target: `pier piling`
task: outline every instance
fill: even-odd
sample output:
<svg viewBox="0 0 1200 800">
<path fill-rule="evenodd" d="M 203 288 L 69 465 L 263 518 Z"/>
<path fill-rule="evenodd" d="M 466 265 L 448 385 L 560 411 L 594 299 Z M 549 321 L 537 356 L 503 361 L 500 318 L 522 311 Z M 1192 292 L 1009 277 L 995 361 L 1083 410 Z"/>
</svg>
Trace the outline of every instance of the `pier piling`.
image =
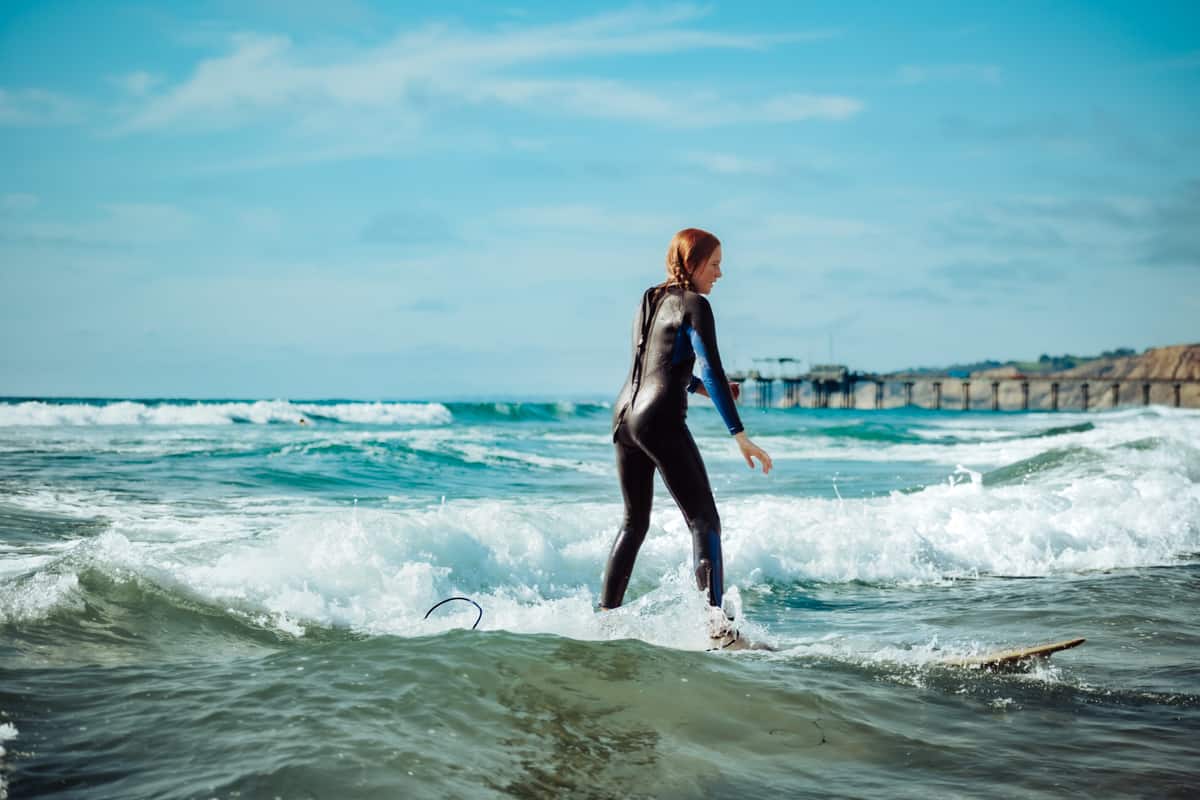
<svg viewBox="0 0 1200 800">
<path fill-rule="evenodd" d="M 1074 402 L 1074 390 L 1078 388 L 1082 410 L 1120 407 L 1122 383 L 1141 385 L 1141 401 L 1144 406 L 1151 405 L 1153 385 L 1159 384 L 1172 387 L 1172 400 L 1160 399 L 1160 403 L 1170 402 L 1174 407 L 1183 407 L 1183 385 L 1200 386 L 1200 378 L 1160 377 L 1123 378 L 1118 376 L 1034 374 L 976 375 L 973 381 L 971 376 L 929 373 L 916 374 L 896 373 L 887 374 L 851 371 L 843 365 L 817 365 L 805 373 L 796 372 L 768 377 L 757 370 L 729 374 L 732 382 L 745 383 L 745 403 L 754 402 L 763 409 L 774 407 L 774 387 L 777 382 L 782 384 L 781 407 L 794 408 L 808 407 L 806 384 L 811 387 L 811 409 L 855 409 L 859 407 L 858 386 L 869 383 L 874 385 L 873 402 L 864 395 L 862 408 L 884 409 L 896 400 L 887 385 L 902 386 L 904 407 L 918 407 L 915 387 L 918 383 L 931 389 L 931 403 L 918 406 L 940 411 L 944 409 L 944 390 L 949 381 L 959 381 L 961 405 L 950 404 L 952 410 L 972 411 L 972 383 L 990 384 L 990 409 L 995 412 L 1001 411 L 1002 386 L 1008 382 L 1020 386 L 1020 410 L 1031 411 L 1031 385 L 1037 384 L 1036 406 L 1042 410 L 1041 392 L 1048 387 L 1048 410 L 1058 412 L 1063 401 L 1062 390 L 1066 385 L 1068 406 Z M 1126 395 L 1125 403 L 1136 403 L 1136 389 Z M 1094 383 L 1098 394 L 1091 394 Z M 976 397 L 976 403 L 981 410 L 980 398 Z M 795 359 L 776 359 L 781 362 Z"/>
</svg>

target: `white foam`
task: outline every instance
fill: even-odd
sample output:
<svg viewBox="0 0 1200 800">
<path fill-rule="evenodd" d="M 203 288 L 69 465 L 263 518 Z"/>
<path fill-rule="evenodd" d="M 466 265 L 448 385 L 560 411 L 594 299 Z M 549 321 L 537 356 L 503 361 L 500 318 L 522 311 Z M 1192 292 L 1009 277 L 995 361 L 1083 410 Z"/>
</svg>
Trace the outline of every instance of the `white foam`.
<svg viewBox="0 0 1200 800">
<path fill-rule="evenodd" d="M 1200 486 L 1181 476 L 1160 473 L 1152 478 L 1130 481 L 1104 474 L 1078 477 L 1055 486 L 1042 483 L 984 489 L 977 480 L 933 486 L 920 492 L 849 501 L 802 498 L 755 497 L 724 504 L 727 574 L 743 573 L 749 581 L 778 580 L 928 582 L 973 575 L 1029 576 L 1177 563 L 1181 556 L 1200 547 Z"/>
<path fill-rule="evenodd" d="M 41 619 L 54 610 L 69 607 L 82 612 L 83 604 L 78 592 L 78 578 L 72 571 L 62 575 L 52 572 L 38 572 L 27 579 L 7 580 L 0 584 L 0 623 L 26 622 Z"/>
<path fill-rule="evenodd" d="M 80 519 L 88 519 L 96 516 L 106 509 L 120 507 L 122 498 L 115 493 L 101 489 L 88 490 L 70 489 L 60 489 L 49 487 L 36 487 L 21 492 L 8 495 L 4 498 L 6 503 L 31 511 L 36 511 Z"/>
<path fill-rule="evenodd" d="M 612 471 L 611 466 L 579 459 L 570 459 L 514 450 L 493 445 L 489 446 L 473 443 L 462 443 L 456 446 L 449 446 L 443 449 L 457 452 L 465 461 L 491 465 L 501 465 L 507 462 L 514 462 L 542 469 L 558 470 L 567 469 L 595 475 L 609 475 Z"/>
<path fill-rule="evenodd" d="M 53 555 L 44 553 L 36 555 L 26 555 L 23 547 L 16 547 L 4 545 L 0 547 L 0 581 L 17 577 L 26 573 L 33 573 L 45 566 L 54 559 Z M 48 547 L 44 549 L 68 549 L 70 544 L 61 544 L 55 547 Z M 0 583 L 0 596 L 2 596 L 4 589 Z"/>
<path fill-rule="evenodd" d="M 702 598 L 690 585 L 691 538 L 676 507 L 661 493 L 636 567 L 632 596 L 642 596 L 627 608 L 600 617 L 592 613 L 604 563 L 622 513 L 618 503 L 568 503 L 551 500 L 460 500 L 432 506 L 380 510 L 309 507 L 285 517 L 228 515 L 218 536 L 212 534 L 213 518 L 181 519 L 171 528 L 151 516 L 130 515 L 119 527 L 77 547 L 62 563 L 90 563 L 112 572 L 136 574 L 297 634 L 307 625 L 340 626 L 371 633 L 418 635 L 470 623 L 472 610 L 440 609 L 436 620 L 422 621 L 425 610 L 444 597 L 464 593 L 484 604 L 484 627 L 592 638 L 635 637 L 679 647 L 702 646 Z M 1112 459 L 1137 461 L 1133 479 L 1116 469 L 1076 473 L 1025 484 L 987 488 L 970 470 L 916 493 L 847 500 L 759 495 L 721 503 L 727 584 L 745 587 L 800 581 L 928 584 L 977 575 L 1039 576 L 1177 563 L 1184 554 L 1200 550 L 1200 485 L 1179 470 L 1190 454 L 1173 447 L 1118 452 Z M 73 575 L 56 576 L 50 563 L 30 583 L 5 583 L 0 606 L 6 616 L 25 620 L 72 602 Z"/>
<path fill-rule="evenodd" d="M 330 417 L 342 422 L 352 423 L 390 425 L 429 424 L 449 424 L 452 420 L 452 415 L 448 408 L 440 403 L 344 403 L 328 405 L 308 404 L 298 404 L 294 406 L 304 414 Z"/>
<path fill-rule="evenodd" d="M 311 499 L 264 498 L 229 501 L 227 511 L 186 516 L 178 504 L 145 502 L 105 492 L 70 494 L 45 489 L 15 498 L 24 505 L 85 517 L 100 512 L 111 521 L 108 532 L 90 541 L 76 542 L 35 568 L 34 576 L 0 581 L 0 615 L 21 621 L 76 607 L 79 569 L 90 565 L 117 575 L 138 575 L 296 636 L 312 625 L 347 627 L 364 632 L 418 635 L 471 624 L 473 609 L 444 607 L 426 622 L 421 615 L 438 600 L 456 594 L 470 595 L 486 608 L 482 628 L 553 633 L 580 638 L 637 638 L 677 647 L 703 647 L 703 599 L 690 583 L 691 538 L 673 501 L 660 490 L 635 573 L 631 604 L 610 614 L 594 615 L 601 572 L 623 511 L 617 498 L 605 503 L 568 502 L 560 498 L 450 500 L 439 505 L 356 510 Z M 913 493 L 847 500 L 762 494 L 721 502 L 727 585 L 745 588 L 796 581 L 930 583 L 974 575 L 1041 576 L 1178 563 L 1183 555 L 1200 551 L 1200 456 L 1193 443 L 1200 415 L 1118 414 L 1095 430 L 1038 440 L 1020 452 L 1036 455 L 1072 436 L 1099 461 L 1062 464 L 1024 484 L 985 486 L 967 449 L 943 446 L 947 481 Z M 394 437 L 431 450 L 452 451 L 462 437 L 485 457 L 496 432 L 435 428 L 348 435 Z M 1117 446 L 1150 439 L 1147 447 Z"/>
<path fill-rule="evenodd" d="M 6 496 L 5 504 L 29 511 L 80 520 L 101 521 L 109 531 L 129 534 L 138 539 L 166 542 L 171 545 L 186 546 L 241 538 L 277 523 L 280 517 L 328 507 L 308 497 L 275 496 L 234 497 L 221 501 L 226 508 L 214 510 L 211 503 L 205 503 L 197 510 L 182 502 L 152 501 L 122 493 L 101 489 L 73 489 L 42 486 Z M 39 543 L 39 549 L 53 551 L 73 546 L 72 541 Z"/>
<path fill-rule="evenodd" d="M 283 400 L 249 402 L 203 402 L 146 404 L 129 400 L 105 404 L 75 403 L 48 403 L 40 401 L 0 403 L 0 426 L 159 425 L 224 425 L 242 421 L 257 424 L 278 423 L 296 423 L 317 416 L 348 423 L 391 425 L 437 425 L 451 423 L 452 415 L 448 408 L 441 403 L 359 403 L 319 404 L 293 403 Z"/>
<path fill-rule="evenodd" d="M 14 739 L 18 736 L 19 732 L 17 728 L 11 723 L 4 723 L 0 725 L 0 800 L 5 800 L 8 796 L 5 775 L 6 769 L 3 760 L 6 755 L 6 749 L 3 743 Z"/>
<path fill-rule="evenodd" d="M 1155 408 L 1150 410 L 1122 411 L 1048 418 L 1044 416 L 1013 417 L 1011 430 L 982 429 L 939 419 L 934 428 L 913 431 L 931 441 L 915 443 L 871 441 L 827 436 L 757 435 L 752 438 L 776 460 L 805 459 L 886 462 L 922 462 L 990 468 L 1028 459 L 1053 448 L 1078 447 L 1105 449 L 1137 440 L 1155 438 L 1193 447 L 1200 441 L 1200 411 Z M 702 451 L 715 457 L 736 456 L 736 450 L 726 439 L 705 437 L 699 441 Z M 1096 425 L 1092 430 L 1066 432 L 1050 437 L 1018 437 L 1056 427 L 1068 427 L 1086 421 Z M 945 442 L 949 432 L 968 441 Z"/>
<path fill-rule="evenodd" d="M 500 436 L 495 430 L 479 427 L 455 427 L 451 428 L 428 428 L 389 432 L 383 438 L 402 441 L 414 450 L 455 457 L 469 463 L 497 466 L 515 463 L 546 470 L 570 470 L 596 475 L 607 476 L 613 473 L 612 461 L 608 449 L 604 449 L 605 460 L 601 462 L 547 455 L 541 452 L 522 451 L 504 445 Z M 374 433 L 370 438 L 382 438 Z"/>
</svg>

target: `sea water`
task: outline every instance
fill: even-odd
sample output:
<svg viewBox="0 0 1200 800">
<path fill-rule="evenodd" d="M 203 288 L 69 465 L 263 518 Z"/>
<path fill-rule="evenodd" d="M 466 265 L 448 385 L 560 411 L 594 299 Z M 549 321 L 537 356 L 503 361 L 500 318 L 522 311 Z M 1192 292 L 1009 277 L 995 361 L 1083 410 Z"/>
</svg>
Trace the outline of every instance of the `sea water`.
<svg viewBox="0 0 1200 800">
<path fill-rule="evenodd" d="M 695 404 L 689 415 L 721 512 L 728 596 L 744 634 L 777 647 L 777 653 L 705 653 L 704 600 L 691 582 L 691 537 L 662 483 L 624 608 L 595 613 L 604 562 L 622 515 L 606 403 L 0 400 L 0 796 L 77 798 L 662 797 L 1196 796 L 1200 757 L 1200 412 L 1152 407 L 1083 414 L 742 409 L 749 433 L 775 460 L 770 476 L 749 470 L 710 406 Z M 1080 636 L 1088 643 L 1014 675 L 942 666 L 942 659 Z M 456 600 L 423 617 L 439 599 L 467 595 L 484 609 Z"/>
</svg>

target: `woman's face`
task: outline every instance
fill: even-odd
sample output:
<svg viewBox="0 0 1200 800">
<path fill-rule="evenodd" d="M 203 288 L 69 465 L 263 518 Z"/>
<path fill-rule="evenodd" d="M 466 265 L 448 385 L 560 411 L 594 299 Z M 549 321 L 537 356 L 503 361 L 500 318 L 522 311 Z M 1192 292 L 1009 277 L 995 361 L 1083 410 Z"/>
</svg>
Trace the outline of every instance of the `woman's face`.
<svg viewBox="0 0 1200 800">
<path fill-rule="evenodd" d="M 713 251 L 705 263 L 695 270 L 690 277 L 696 291 L 705 295 L 710 293 L 715 283 L 722 275 L 721 268 L 722 250 L 719 244 Z"/>
</svg>

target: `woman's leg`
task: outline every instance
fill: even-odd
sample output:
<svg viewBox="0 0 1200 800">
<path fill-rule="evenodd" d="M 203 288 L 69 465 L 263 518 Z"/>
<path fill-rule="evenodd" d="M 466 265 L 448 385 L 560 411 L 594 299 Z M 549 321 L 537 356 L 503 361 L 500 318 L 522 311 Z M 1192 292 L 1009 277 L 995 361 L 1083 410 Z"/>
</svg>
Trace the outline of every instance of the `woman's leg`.
<svg viewBox="0 0 1200 800">
<path fill-rule="evenodd" d="M 699 589 L 707 591 L 710 605 L 721 607 L 723 595 L 723 565 L 720 536 L 721 531 L 719 518 L 704 464 L 694 440 L 686 427 L 672 431 L 670 436 L 656 436 L 650 451 L 667 487 L 683 514 L 693 537 L 693 551 L 695 572 Z"/>
<path fill-rule="evenodd" d="M 612 609 L 621 605 L 628 585 L 638 551 L 648 531 L 653 493 L 654 462 L 626 435 L 622 425 L 615 442 L 617 470 L 625 505 L 625 514 L 622 526 L 613 544 L 604 574 L 600 603 L 602 609 Z"/>
</svg>

